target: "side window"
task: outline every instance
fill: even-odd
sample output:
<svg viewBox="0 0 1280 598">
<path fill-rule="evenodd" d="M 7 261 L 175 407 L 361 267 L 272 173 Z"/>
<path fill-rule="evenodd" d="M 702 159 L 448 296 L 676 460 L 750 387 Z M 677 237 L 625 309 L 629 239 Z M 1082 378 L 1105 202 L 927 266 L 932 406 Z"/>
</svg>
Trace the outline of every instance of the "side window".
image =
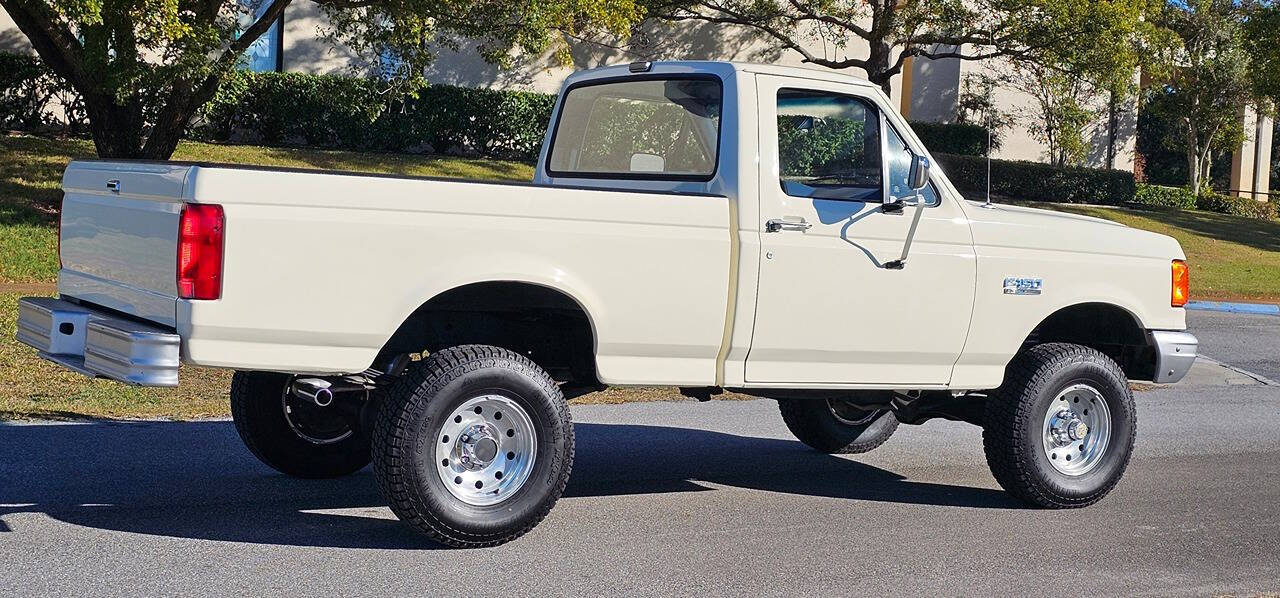
<svg viewBox="0 0 1280 598">
<path fill-rule="evenodd" d="M 915 195 L 909 186 L 910 169 L 915 155 L 892 127 L 888 127 L 886 132 L 888 173 L 889 179 L 889 195 L 894 198 L 903 198 Z M 933 206 L 939 203 L 937 191 L 931 181 L 920 192 L 924 198 L 924 205 Z"/>
<path fill-rule="evenodd" d="M 777 101 L 778 152 L 781 185 L 784 192 L 791 196 L 860 201 L 881 201 L 882 179 L 879 115 L 875 108 L 863 100 L 854 97 L 828 92 L 783 89 L 779 91 Z"/>
</svg>

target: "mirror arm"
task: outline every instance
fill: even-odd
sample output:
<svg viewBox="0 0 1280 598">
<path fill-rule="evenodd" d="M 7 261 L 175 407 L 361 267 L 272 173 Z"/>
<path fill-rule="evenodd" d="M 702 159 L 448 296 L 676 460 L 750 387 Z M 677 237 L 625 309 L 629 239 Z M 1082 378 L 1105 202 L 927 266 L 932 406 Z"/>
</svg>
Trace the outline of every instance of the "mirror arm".
<svg viewBox="0 0 1280 598">
<path fill-rule="evenodd" d="M 905 240 L 904 247 L 900 258 L 886 263 L 882 266 L 887 269 L 900 270 L 904 268 L 910 249 L 925 207 L 924 202 L 924 198 L 922 194 L 916 194 L 915 212 Z"/>
</svg>

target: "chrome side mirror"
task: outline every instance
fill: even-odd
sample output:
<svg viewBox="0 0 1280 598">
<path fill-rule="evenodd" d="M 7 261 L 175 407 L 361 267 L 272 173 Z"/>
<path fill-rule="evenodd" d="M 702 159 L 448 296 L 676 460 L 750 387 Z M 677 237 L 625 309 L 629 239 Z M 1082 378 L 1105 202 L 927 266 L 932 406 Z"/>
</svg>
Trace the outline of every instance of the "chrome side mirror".
<svg viewBox="0 0 1280 598">
<path fill-rule="evenodd" d="M 928 183 L 930 176 L 931 162 L 926 156 L 914 156 L 909 175 L 908 183 L 910 188 L 915 191 L 919 191 L 925 188 Z"/>
</svg>

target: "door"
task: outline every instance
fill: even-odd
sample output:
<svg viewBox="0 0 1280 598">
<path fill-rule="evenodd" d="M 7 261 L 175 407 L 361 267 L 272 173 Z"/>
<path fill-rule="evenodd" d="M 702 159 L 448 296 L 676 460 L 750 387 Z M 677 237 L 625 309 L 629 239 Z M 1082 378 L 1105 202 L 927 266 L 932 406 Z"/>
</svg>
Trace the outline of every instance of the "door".
<svg viewBox="0 0 1280 598">
<path fill-rule="evenodd" d="M 865 86 L 758 75 L 757 81 L 760 121 L 761 266 L 754 331 L 746 369 L 747 383 L 770 386 L 881 385 L 912 387 L 946 385 L 966 339 L 973 305 L 976 263 L 969 226 L 956 196 L 940 196 L 940 187 L 931 182 L 923 191 L 924 205 L 886 212 L 884 198 L 915 195 L 905 184 L 915 153 L 893 118 L 884 116 L 882 95 Z M 924 210 L 904 267 L 896 270 L 889 263 L 900 257 L 916 209 Z"/>
</svg>

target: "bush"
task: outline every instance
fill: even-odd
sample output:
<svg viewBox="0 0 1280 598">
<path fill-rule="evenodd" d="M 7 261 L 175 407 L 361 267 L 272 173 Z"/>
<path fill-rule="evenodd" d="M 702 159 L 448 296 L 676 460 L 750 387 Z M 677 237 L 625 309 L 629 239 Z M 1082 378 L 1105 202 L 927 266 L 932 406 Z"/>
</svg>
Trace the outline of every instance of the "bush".
<svg viewBox="0 0 1280 598">
<path fill-rule="evenodd" d="M 245 140 L 268 145 L 303 145 L 354 150 L 425 151 L 529 160 L 537 157 L 555 99 L 553 95 L 446 86 L 394 89 L 378 79 L 292 73 L 260 73 L 236 72 L 225 80 L 214 99 L 204 107 L 200 124 L 191 133 L 196 137 L 211 141 Z"/>
<path fill-rule="evenodd" d="M 1145 206 L 1164 207 L 1182 209 L 1194 209 L 1197 204 L 1197 196 L 1190 190 L 1183 187 L 1169 187 L 1145 184 L 1138 184 L 1134 202 Z"/>
<path fill-rule="evenodd" d="M 988 133 L 985 127 L 973 124 L 957 124 L 926 122 L 910 122 L 911 127 L 931 154 L 940 153 L 967 156 L 983 156 L 987 155 Z"/>
<path fill-rule="evenodd" d="M 1206 191 L 1197 196 L 1195 205 L 1198 209 L 1234 215 L 1267 220 L 1277 218 L 1277 209 L 1275 203 L 1258 201 L 1251 198 L 1220 194 L 1212 191 Z"/>
<path fill-rule="evenodd" d="M 67 130 L 74 135 L 84 129 L 87 122 L 79 96 L 66 83 L 36 57 L 23 54 L 0 52 L 0 129 L 13 129 L 31 131 L 50 129 Z"/>
<path fill-rule="evenodd" d="M 991 194 L 1026 200 L 1063 203 L 1118 205 L 1133 201 L 1136 190 L 1136 182 L 1133 174 L 1125 171 L 1076 167 L 1060 167 L 1042 163 L 992 159 L 991 164 Z M 946 154 L 933 154 L 943 167 L 952 183 L 962 192 L 981 195 L 985 194 L 987 182 L 987 159 L 980 157 Z"/>
</svg>

